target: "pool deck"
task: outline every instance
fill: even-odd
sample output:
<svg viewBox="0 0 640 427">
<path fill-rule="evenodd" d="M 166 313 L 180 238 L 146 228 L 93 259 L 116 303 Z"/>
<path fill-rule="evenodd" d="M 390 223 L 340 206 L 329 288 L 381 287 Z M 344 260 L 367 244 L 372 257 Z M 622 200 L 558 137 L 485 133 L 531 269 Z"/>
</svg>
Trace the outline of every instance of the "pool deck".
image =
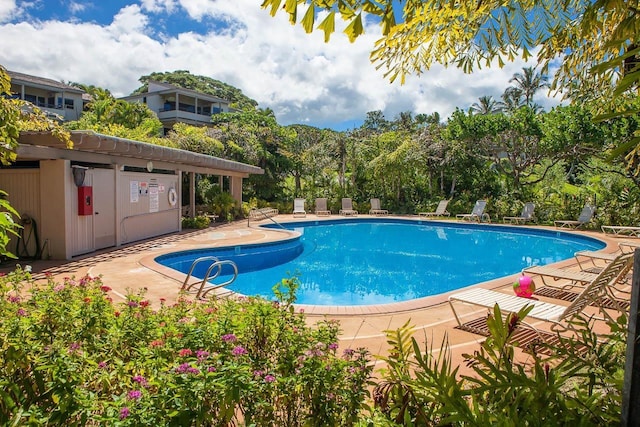
<svg viewBox="0 0 640 427">
<path fill-rule="evenodd" d="M 59 281 L 65 277 L 101 276 L 104 284 L 110 287 L 114 302 L 125 301 L 127 292 L 146 289 L 146 295 L 153 305 L 159 306 L 160 298 L 164 298 L 169 305 L 177 299 L 185 275 L 156 263 L 152 260 L 159 255 L 176 251 L 209 247 L 233 246 L 241 244 L 264 243 L 279 240 L 290 235 L 282 230 L 259 227 L 270 222 L 266 220 L 254 222 L 249 226 L 246 220 L 225 224 L 216 224 L 204 230 L 189 230 L 77 257 L 70 261 L 20 261 L 3 265 L 0 271 L 11 271 L 15 264 L 31 266 L 35 278 L 42 278 L 46 272 Z M 301 305 L 296 308 L 304 311 L 309 324 L 328 318 L 339 320 L 342 330 L 340 345 L 344 348 L 366 347 L 373 355 L 387 355 L 388 347 L 384 331 L 398 328 L 409 322 L 414 327 L 416 340 L 438 349 L 446 336 L 455 362 L 462 363 L 462 354 L 476 351 L 485 337 L 454 328 L 457 324 L 447 300 L 449 293 L 400 303 L 375 306 L 317 306 Z M 577 233 L 601 239 L 607 246 L 603 251 L 616 252 L 619 242 L 635 238 L 616 237 L 597 232 L 568 230 L 562 229 L 568 233 Z M 505 291 L 512 294 L 512 284 L 520 274 L 474 285 Z M 274 218 L 278 222 L 338 220 L 344 218 L 334 214 L 330 217 L 318 217 L 308 214 L 306 218 L 294 218 L 290 215 L 280 215 Z M 483 316 L 488 310 L 477 307 L 461 306 L 458 311 L 464 321 Z M 578 268 L 574 258 L 553 265 L 560 267 Z M 417 216 L 389 216 L 384 218 L 414 219 L 419 220 Z M 376 218 L 369 215 L 358 215 L 363 219 Z M 538 227 L 557 231 L 554 227 Z M 548 300 L 562 305 L 560 300 Z"/>
</svg>

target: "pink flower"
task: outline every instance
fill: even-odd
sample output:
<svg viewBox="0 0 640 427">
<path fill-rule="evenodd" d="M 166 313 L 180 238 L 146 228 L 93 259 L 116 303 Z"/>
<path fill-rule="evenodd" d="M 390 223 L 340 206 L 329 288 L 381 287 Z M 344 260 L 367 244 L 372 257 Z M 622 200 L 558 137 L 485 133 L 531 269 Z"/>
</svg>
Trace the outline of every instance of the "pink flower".
<svg viewBox="0 0 640 427">
<path fill-rule="evenodd" d="M 275 381 L 275 376 L 271 375 L 272 374 L 268 374 L 264 377 L 264 381 L 268 383 L 270 383 Z"/>
<path fill-rule="evenodd" d="M 198 350 L 196 353 L 196 357 L 197 357 L 199 361 L 201 361 L 209 357 L 209 352 L 204 350 Z"/>
<path fill-rule="evenodd" d="M 226 334 L 222 336 L 221 339 L 226 342 L 234 342 L 238 339 L 237 338 L 234 334 Z"/>
<path fill-rule="evenodd" d="M 130 415 L 130 410 L 127 408 L 129 407 L 123 407 L 120 412 L 120 420 L 124 420 L 125 419 Z"/>
<path fill-rule="evenodd" d="M 102 361 L 100 362 L 99 362 L 98 366 L 100 369 L 104 369 L 108 366 L 107 365 L 106 361 Z"/>
<path fill-rule="evenodd" d="M 20 296 L 13 295 L 8 297 L 8 301 L 12 303 L 19 303 L 21 300 Z"/>
<path fill-rule="evenodd" d="M 21 309 L 18 309 L 16 314 L 20 317 L 24 317 L 28 315 L 25 309 L 19 308 Z"/>
<path fill-rule="evenodd" d="M 328 348 L 331 350 L 336 350 L 338 348 L 338 344 L 336 343 L 333 343 L 329 344 Z"/>
<path fill-rule="evenodd" d="M 129 390 L 127 397 L 131 400 L 137 400 L 141 398 L 142 396 L 142 392 L 139 390 L 131 390 L 130 392 Z"/>
<path fill-rule="evenodd" d="M 145 387 L 149 384 L 148 383 L 145 377 L 139 375 L 133 377 L 133 381 L 134 381 L 140 384 L 141 386 Z"/>
<path fill-rule="evenodd" d="M 199 369 L 193 367 L 188 363 L 183 363 L 178 367 L 174 370 L 178 373 L 184 374 L 185 373 L 196 375 L 200 373 Z"/>
<path fill-rule="evenodd" d="M 240 356 L 248 353 L 246 349 L 244 347 L 240 346 L 236 346 L 232 351 L 232 355 L 236 356 Z"/>
<path fill-rule="evenodd" d="M 56 292 L 60 292 L 65 289 L 65 285 L 63 284 L 58 284 L 52 289 Z"/>
<path fill-rule="evenodd" d="M 100 288 L 101 291 L 105 293 L 106 293 L 112 290 L 109 286 L 104 285 L 103 284 Z"/>
<path fill-rule="evenodd" d="M 138 303 L 135 301 L 129 300 L 131 301 L 127 301 L 129 302 L 127 303 L 129 307 L 134 308 L 138 307 Z"/>
</svg>

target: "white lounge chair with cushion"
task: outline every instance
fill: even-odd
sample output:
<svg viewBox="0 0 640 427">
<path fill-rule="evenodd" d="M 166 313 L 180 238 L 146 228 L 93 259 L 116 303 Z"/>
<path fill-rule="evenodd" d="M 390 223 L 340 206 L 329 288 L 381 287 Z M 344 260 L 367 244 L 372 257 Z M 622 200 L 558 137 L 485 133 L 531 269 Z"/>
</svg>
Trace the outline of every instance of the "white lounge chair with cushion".
<svg viewBox="0 0 640 427">
<path fill-rule="evenodd" d="M 521 216 L 511 216 L 503 217 L 503 222 L 509 222 L 513 224 L 524 224 L 530 221 L 535 221 L 534 212 L 535 208 L 535 204 L 531 202 L 527 202 L 524 206 L 520 215 Z"/>
<path fill-rule="evenodd" d="M 486 200 L 477 200 L 471 213 L 469 214 L 457 214 L 456 217 L 460 219 L 471 221 L 476 221 L 480 222 L 485 219 L 490 222 L 490 218 L 488 214 L 484 213 L 484 210 L 486 206 Z"/>
<path fill-rule="evenodd" d="M 446 210 L 449 202 L 450 201 L 446 199 L 440 201 L 434 212 L 421 212 L 417 215 L 421 216 L 430 217 L 450 216 L 450 213 Z"/>
<path fill-rule="evenodd" d="M 295 198 L 294 201 L 293 216 L 295 217 L 299 216 L 306 217 L 305 202 L 306 200 L 302 198 Z"/>
<path fill-rule="evenodd" d="M 377 198 L 372 198 L 371 200 L 370 198 L 371 208 L 369 212 L 370 215 L 388 215 L 388 210 L 382 209 L 381 208 L 381 204 L 379 199 Z"/>
<path fill-rule="evenodd" d="M 458 302 L 492 309 L 497 304 L 503 314 L 513 313 L 517 312 L 526 306 L 532 305 L 533 309 L 528 313 L 527 317 L 552 323 L 551 330 L 564 331 L 571 328 L 570 320 L 584 311 L 586 307 L 593 303 L 598 304 L 601 299 L 609 293 L 609 287 L 615 284 L 623 274 L 627 273 L 633 262 L 633 256 L 621 256 L 620 261 L 610 263 L 584 287 L 573 302 L 567 306 L 521 297 L 514 295 L 477 287 L 469 290 L 454 294 L 449 297 L 449 303 L 459 326 L 463 325 L 453 303 Z M 601 312 L 610 319 L 602 307 Z M 533 329 L 538 330 L 532 326 L 527 325 Z M 622 310 L 622 306 L 617 308 Z"/>
<path fill-rule="evenodd" d="M 554 221 L 555 226 L 559 228 L 570 228 L 575 229 L 579 228 L 583 226 L 591 221 L 595 212 L 595 207 L 589 204 L 585 204 L 577 220 L 558 220 Z"/>
<path fill-rule="evenodd" d="M 315 201 L 315 215 L 318 216 L 327 216 L 331 215 L 331 211 L 327 209 L 327 198 L 316 198 Z"/>
<path fill-rule="evenodd" d="M 342 209 L 340 209 L 339 214 L 345 216 L 352 216 L 358 215 L 358 211 L 354 209 L 353 208 L 352 199 L 350 198 L 342 198 Z"/>
</svg>

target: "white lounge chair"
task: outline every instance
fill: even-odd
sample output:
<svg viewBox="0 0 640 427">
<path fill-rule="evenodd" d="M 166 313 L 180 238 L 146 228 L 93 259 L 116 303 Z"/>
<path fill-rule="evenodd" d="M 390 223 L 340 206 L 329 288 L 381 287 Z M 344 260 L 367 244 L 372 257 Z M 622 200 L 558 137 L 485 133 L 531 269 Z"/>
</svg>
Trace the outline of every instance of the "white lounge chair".
<svg viewBox="0 0 640 427">
<path fill-rule="evenodd" d="M 460 219 L 471 221 L 476 221 L 480 222 L 485 219 L 490 222 L 490 216 L 484 212 L 486 205 L 486 200 L 477 200 L 471 213 L 469 214 L 457 214 L 456 217 Z"/>
<path fill-rule="evenodd" d="M 354 209 L 353 208 L 352 199 L 350 198 L 342 198 L 342 209 L 340 209 L 339 214 L 345 216 L 354 216 L 358 215 L 358 211 Z"/>
<path fill-rule="evenodd" d="M 440 201 L 434 212 L 421 212 L 417 215 L 421 216 L 430 217 L 450 216 L 450 213 L 446 210 L 449 202 L 450 201 L 446 199 Z"/>
<path fill-rule="evenodd" d="M 526 306 L 533 306 L 527 317 L 552 323 L 551 330 L 561 332 L 572 328 L 570 321 L 573 317 L 582 313 L 587 306 L 593 303 L 597 305 L 601 299 L 609 293 L 609 287 L 617 282 L 622 275 L 627 273 L 633 262 L 633 257 L 626 254 L 617 259 L 620 261 L 610 263 L 586 285 L 571 304 L 567 306 L 522 297 L 477 287 L 470 290 L 454 294 L 449 297 L 449 304 L 460 327 L 462 323 L 453 303 L 457 302 L 484 307 L 489 309 L 497 305 L 503 314 L 517 312 Z M 610 319 L 604 309 L 599 307 L 605 318 Z M 538 331 L 534 326 L 528 325 L 532 329 Z M 622 311 L 623 307 L 616 307 Z"/>
<path fill-rule="evenodd" d="M 612 234 L 616 236 L 621 236 L 640 237 L 640 226 L 620 226 L 603 225 L 601 228 L 604 234 Z"/>
<path fill-rule="evenodd" d="M 295 217 L 299 216 L 306 217 L 305 202 L 306 200 L 302 198 L 295 198 L 294 201 L 293 216 Z"/>
<path fill-rule="evenodd" d="M 575 285 L 584 284 L 590 282 L 612 263 L 627 263 L 628 260 L 633 258 L 633 252 L 604 253 L 596 254 L 592 252 L 592 256 L 597 256 L 606 263 L 604 267 L 600 268 L 592 268 L 584 269 L 579 271 L 545 266 L 535 266 L 523 269 L 522 272 L 526 274 L 536 275 L 540 276 L 544 284 L 552 287 L 556 287 L 545 282 L 545 277 L 553 278 L 555 281 L 563 279 L 569 280 L 573 283 L 562 287 L 564 289 L 574 287 Z M 629 262 L 625 270 L 621 273 L 620 280 L 624 279 L 632 266 Z M 589 256 L 589 251 L 583 251 L 575 254 L 577 260 L 579 256 Z M 581 268 L 583 266 L 578 262 Z"/>
<path fill-rule="evenodd" d="M 527 202 L 524 206 L 520 215 L 521 216 L 511 216 L 503 217 L 503 222 L 507 222 L 514 224 L 524 224 L 530 221 L 535 221 L 534 212 L 535 208 L 535 204 L 531 202 Z"/>
<path fill-rule="evenodd" d="M 327 208 L 327 198 L 316 198 L 315 201 L 315 215 L 318 216 L 327 216 L 331 215 L 331 211 Z"/>
<path fill-rule="evenodd" d="M 388 215 L 388 210 L 382 209 L 381 208 L 380 200 L 377 198 L 372 198 L 371 200 L 370 198 L 371 208 L 369 212 L 370 215 Z"/>
<path fill-rule="evenodd" d="M 591 221 L 595 212 L 595 207 L 589 204 L 585 204 L 577 220 L 558 220 L 554 221 L 555 226 L 559 228 L 570 228 L 575 229 L 579 228 L 583 226 Z"/>
</svg>

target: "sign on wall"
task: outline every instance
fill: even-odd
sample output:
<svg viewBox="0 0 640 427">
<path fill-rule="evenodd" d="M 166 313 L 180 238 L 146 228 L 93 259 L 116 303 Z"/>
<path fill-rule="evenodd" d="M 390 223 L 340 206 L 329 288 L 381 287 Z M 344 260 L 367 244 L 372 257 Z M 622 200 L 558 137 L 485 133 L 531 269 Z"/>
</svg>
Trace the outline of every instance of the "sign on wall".
<svg viewBox="0 0 640 427">
<path fill-rule="evenodd" d="M 130 203 L 137 203 L 139 200 L 139 185 L 138 181 L 130 181 Z"/>
</svg>

